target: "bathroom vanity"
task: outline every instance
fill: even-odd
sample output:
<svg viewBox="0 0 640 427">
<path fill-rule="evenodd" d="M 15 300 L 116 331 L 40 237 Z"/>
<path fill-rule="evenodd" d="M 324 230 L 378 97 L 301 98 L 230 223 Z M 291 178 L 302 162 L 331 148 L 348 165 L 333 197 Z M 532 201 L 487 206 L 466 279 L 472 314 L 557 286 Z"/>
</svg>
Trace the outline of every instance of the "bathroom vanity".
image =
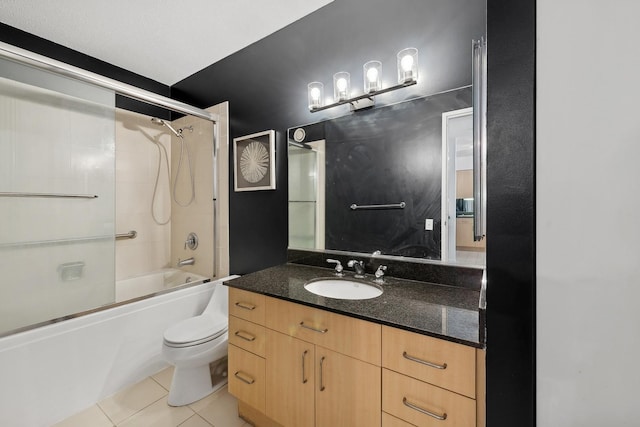
<svg viewBox="0 0 640 427">
<path fill-rule="evenodd" d="M 262 427 L 348 426 L 352 427 L 469 426 L 484 426 L 484 310 L 481 306 L 482 295 L 481 280 L 475 286 L 455 286 L 386 277 L 380 286 L 384 292 L 379 297 L 361 300 L 346 300 L 322 297 L 306 290 L 304 284 L 320 277 L 334 277 L 334 270 L 290 263 L 264 270 L 225 282 L 229 288 L 229 392 L 238 398 L 240 415 L 255 425 Z"/>
</svg>

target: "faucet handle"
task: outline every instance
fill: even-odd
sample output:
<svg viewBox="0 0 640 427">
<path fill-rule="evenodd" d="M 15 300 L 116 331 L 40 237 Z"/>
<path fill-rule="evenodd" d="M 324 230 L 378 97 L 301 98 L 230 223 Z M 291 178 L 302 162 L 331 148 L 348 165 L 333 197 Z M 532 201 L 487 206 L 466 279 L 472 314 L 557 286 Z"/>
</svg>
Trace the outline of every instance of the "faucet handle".
<svg viewBox="0 0 640 427">
<path fill-rule="evenodd" d="M 387 266 L 383 265 L 380 265 L 374 274 L 377 282 L 383 282 L 384 279 L 383 279 L 386 269 L 387 271 Z"/>
<path fill-rule="evenodd" d="M 347 264 L 348 267 L 352 268 L 356 265 L 359 265 L 360 267 L 364 267 L 364 263 L 363 261 L 353 260 L 349 260 Z"/>
<path fill-rule="evenodd" d="M 343 272 L 343 266 L 342 266 L 340 261 L 339 260 L 331 259 L 326 259 L 327 264 L 328 263 L 332 263 L 336 264 L 335 269 L 335 275 L 339 277 L 341 277 L 344 275 Z"/>
</svg>

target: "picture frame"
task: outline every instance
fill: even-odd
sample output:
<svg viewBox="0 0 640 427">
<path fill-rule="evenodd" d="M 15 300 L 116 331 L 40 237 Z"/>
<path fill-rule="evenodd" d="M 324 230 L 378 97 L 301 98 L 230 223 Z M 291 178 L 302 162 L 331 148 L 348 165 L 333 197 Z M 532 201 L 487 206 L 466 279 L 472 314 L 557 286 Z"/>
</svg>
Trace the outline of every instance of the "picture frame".
<svg viewBox="0 0 640 427">
<path fill-rule="evenodd" d="M 269 190 L 276 190 L 275 159 L 275 130 L 268 130 L 232 139 L 233 141 L 234 163 L 234 192 Z"/>
</svg>

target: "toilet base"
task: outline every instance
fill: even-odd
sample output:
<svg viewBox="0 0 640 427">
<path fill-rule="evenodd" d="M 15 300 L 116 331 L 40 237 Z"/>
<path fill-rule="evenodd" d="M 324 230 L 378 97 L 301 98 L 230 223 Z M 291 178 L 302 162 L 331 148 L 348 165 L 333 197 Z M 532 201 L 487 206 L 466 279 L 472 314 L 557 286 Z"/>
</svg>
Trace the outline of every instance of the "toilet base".
<svg viewBox="0 0 640 427">
<path fill-rule="evenodd" d="M 199 400 L 216 391 L 222 387 L 227 383 L 226 379 L 215 384 L 212 384 L 209 363 L 203 366 L 189 367 L 180 367 L 176 366 L 174 372 L 167 403 L 171 406 L 182 406 L 187 405 Z"/>
</svg>

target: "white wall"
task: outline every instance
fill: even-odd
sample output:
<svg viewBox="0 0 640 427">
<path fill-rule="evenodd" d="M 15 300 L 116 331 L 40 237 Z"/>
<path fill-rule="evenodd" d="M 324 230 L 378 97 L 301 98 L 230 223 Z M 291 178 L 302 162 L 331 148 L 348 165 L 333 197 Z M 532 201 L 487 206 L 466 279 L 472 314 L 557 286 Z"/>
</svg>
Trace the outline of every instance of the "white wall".
<svg viewBox="0 0 640 427">
<path fill-rule="evenodd" d="M 640 121 L 638 105 L 640 101 L 640 24 L 640 3 L 636 0 L 537 0 L 537 7 L 537 279 L 537 426 L 640 426 L 638 391 L 640 384 L 640 210 Z"/>
</svg>

